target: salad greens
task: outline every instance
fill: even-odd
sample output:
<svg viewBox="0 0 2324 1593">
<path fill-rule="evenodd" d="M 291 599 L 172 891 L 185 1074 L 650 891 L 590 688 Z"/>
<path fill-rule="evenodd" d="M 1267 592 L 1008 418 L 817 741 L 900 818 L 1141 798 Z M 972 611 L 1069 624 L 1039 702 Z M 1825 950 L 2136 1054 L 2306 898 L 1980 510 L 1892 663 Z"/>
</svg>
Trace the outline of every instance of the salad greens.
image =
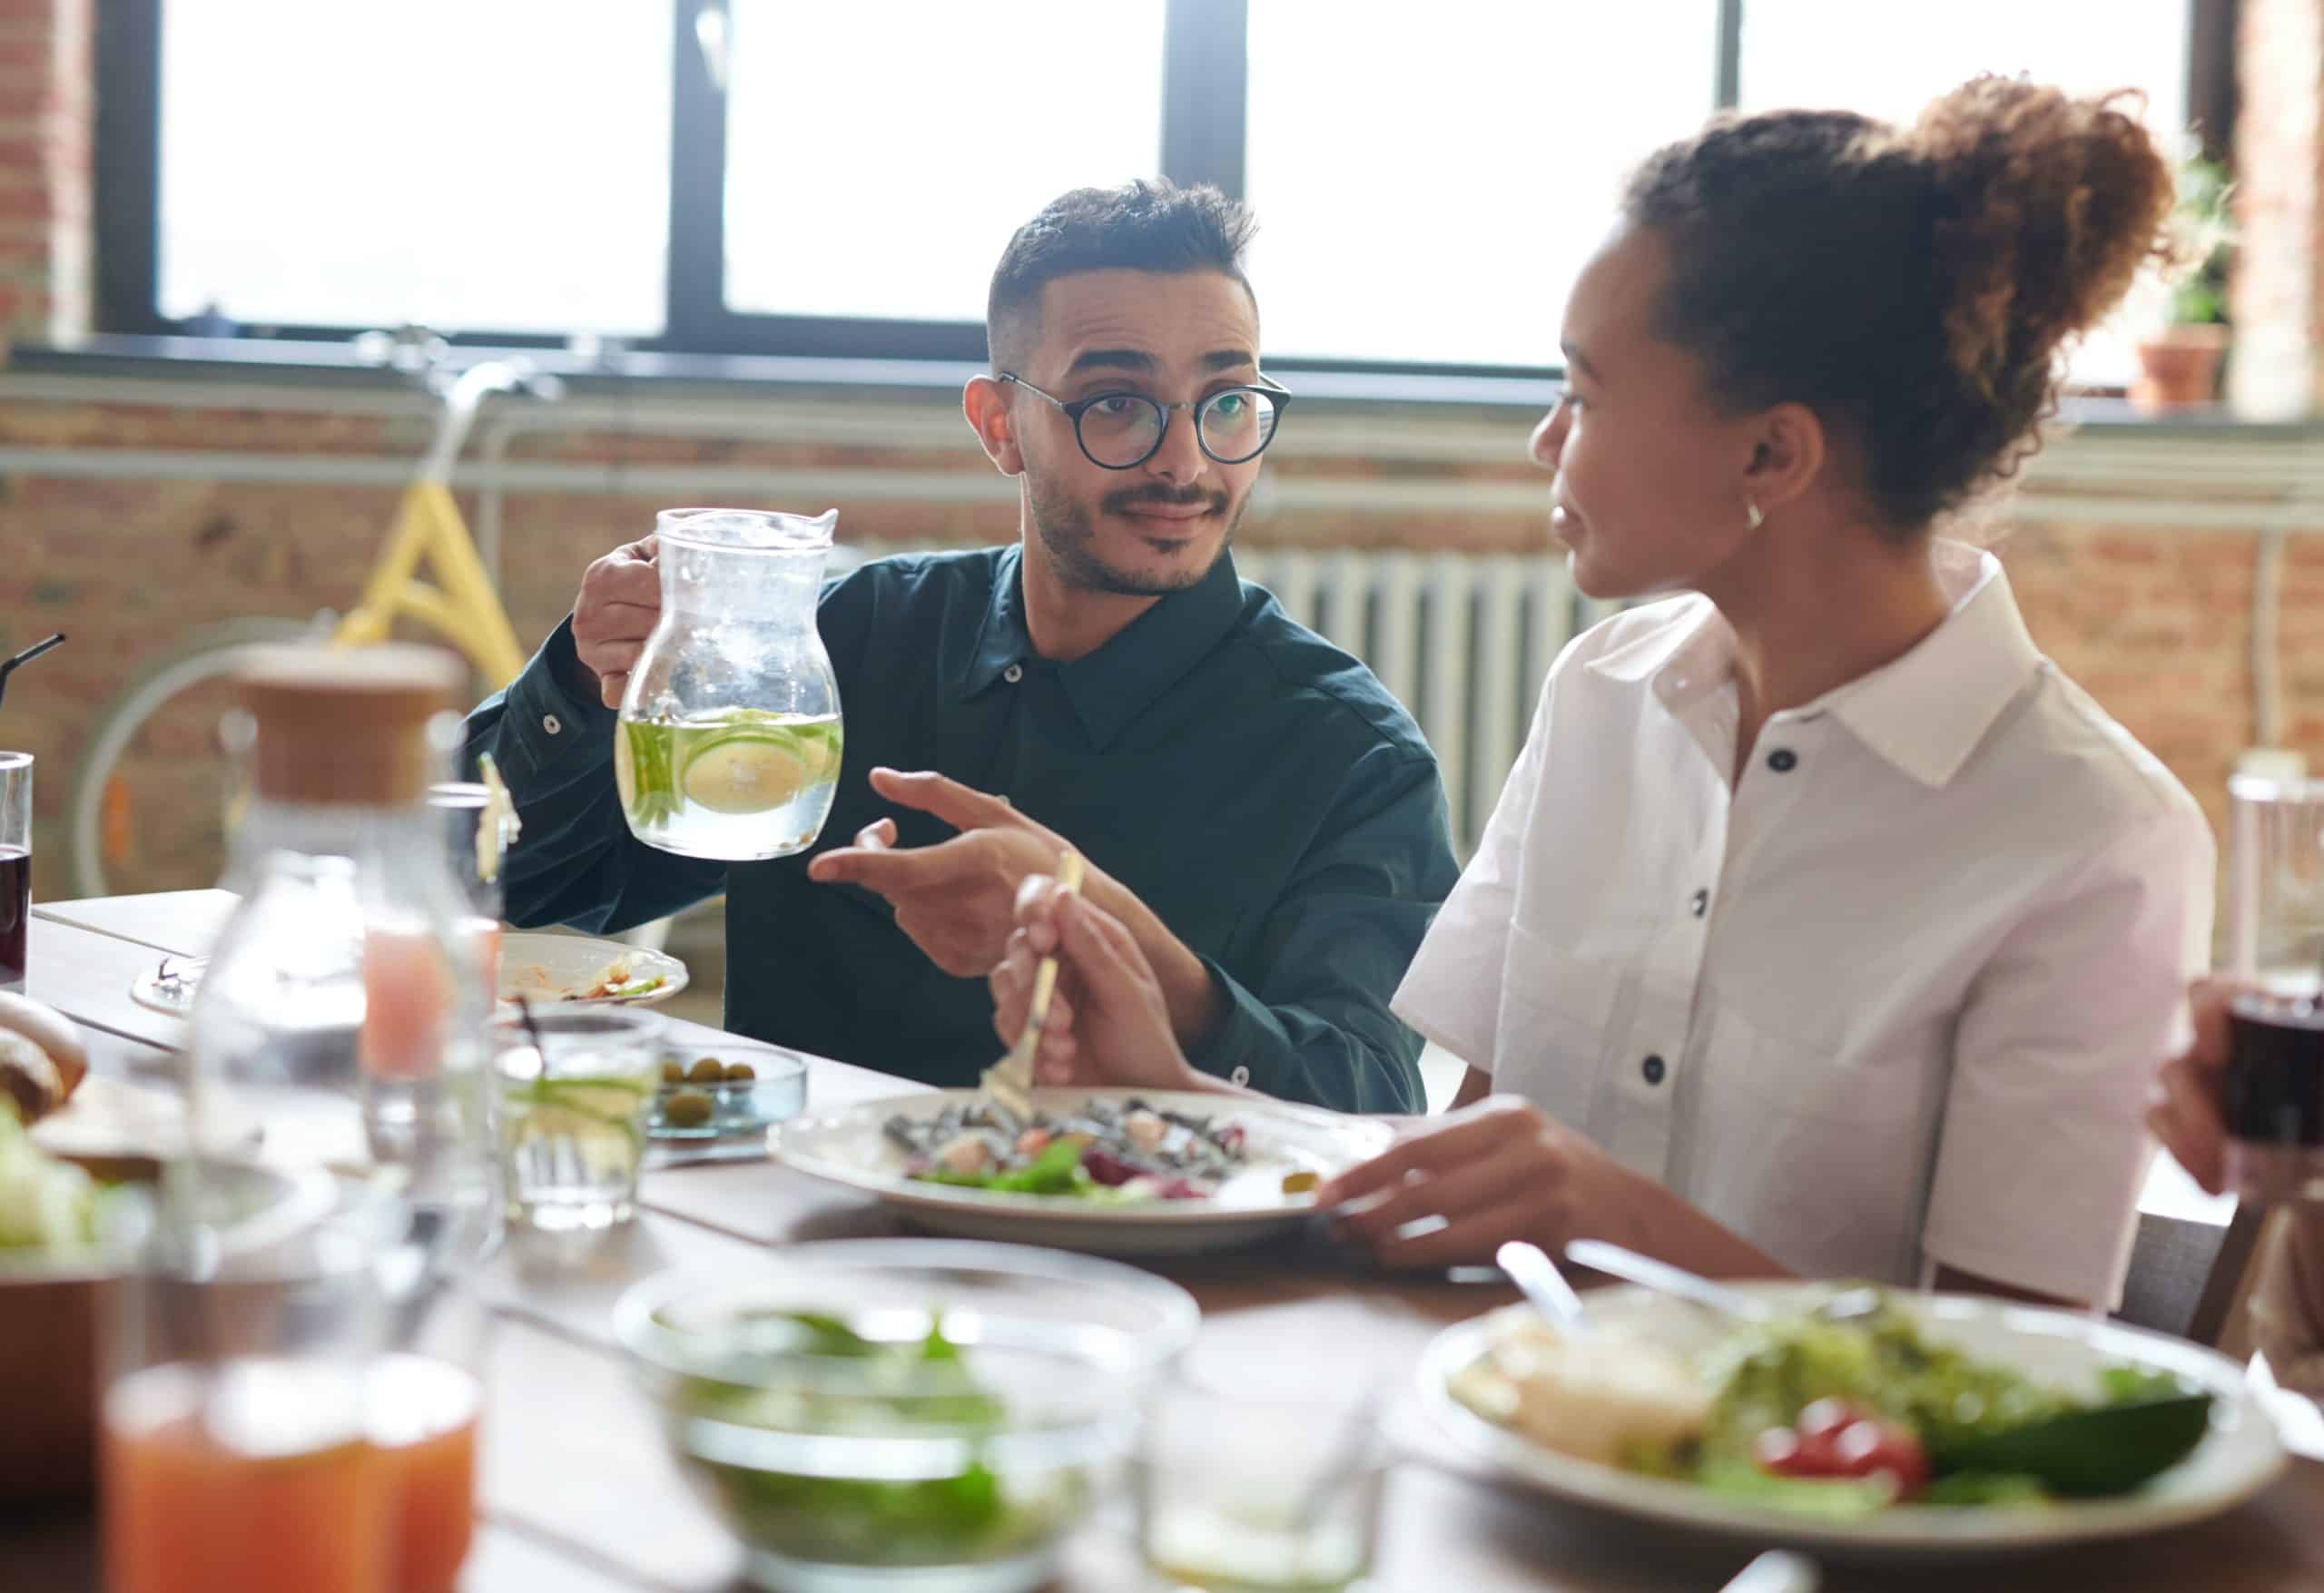
<svg viewBox="0 0 2324 1593">
<path fill-rule="evenodd" d="M 1571 1455 L 1703 1488 L 1747 1502 L 1827 1520 L 1853 1519 L 1902 1503 L 1935 1507 L 2040 1508 L 2060 1499 L 2127 1494 L 2187 1457 L 2208 1431 L 2212 1397 L 2165 1371 L 2122 1365 L 2102 1372 L 2094 1397 L 2078 1397 L 1925 1335 L 1918 1321 L 1877 1291 L 1858 1288 L 1805 1313 L 1734 1329 L 1704 1353 L 1690 1357 L 1643 1340 L 1618 1346 L 1626 1358 L 1611 1371 L 1662 1369 L 1659 1378 L 1610 1376 L 1605 1341 L 1562 1342 L 1530 1313 L 1517 1312 L 1487 1353 L 1454 1377 L 1451 1391 L 1480 1414 Z"/>
<path fill-rule="evenodd" d="M 33 1142 L 12 1101 L 0 1096 L 0 1250 L 77 1248 L 97 1242 L 102 1188 L 84 1169 L 48 1155 Z"/>
<path fill-rule="evenodd" d="M 1004 1403 L 981 1384 L 939 1322 L 917 1342 L 868 1340 L 838 1317 L 814 1313 L 775 1313 L 735 1321 L 752 1348 L 736 1369 L 740 1382 L 699 1376 L 684 1380 L 675 1398 L 693 1461 L 708 1476 L 744 1541 L 794 1560 L 874 1567 L 953 1564 L 1006 1558 L 1044 1543 L 1077 1513 L 1087 1483 L 1078 1475 L 1023 1481 L 1001 1477 L 978 1451 L 1008 1419 Z M 866 1441 L 967 1440 L 971 1459 L 950 1475 L 898 1479 L 848 1476 L 843 1470 L 784 1470 L 782 1457 L 813 1458 L 818 1436 L 832 1437 L 834 1456 Z M 701 1421 L 767 1434 L 769 1465 L 735 1460 L 732 1445 L 694 1442 Z"/>
</svg>

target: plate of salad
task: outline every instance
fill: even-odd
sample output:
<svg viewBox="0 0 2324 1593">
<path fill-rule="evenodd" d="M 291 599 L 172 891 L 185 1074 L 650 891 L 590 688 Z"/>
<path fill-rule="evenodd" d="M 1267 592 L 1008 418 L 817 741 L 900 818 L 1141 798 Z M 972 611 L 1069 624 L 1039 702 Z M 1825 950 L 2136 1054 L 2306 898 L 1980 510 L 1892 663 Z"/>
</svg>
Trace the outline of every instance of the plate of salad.
<svg viewBox="0 0 2324 1593">
<path fill-rule="evenodd" d="M 933 1232 L 1114 1254 L 1190 1253 L 1246 1244 L 1296 1225 L 1314 1206 L 1314 1191 L 1323 1181 L 1386 1148 L 1394 1133 L 1387 1122 L 1283 1104 L 1200 1093 L 1094 1089 L 1034 1089 L 1031 1114 L 1021 1116 L 979 1090 L 965 1087 L 867 1102 L 833 1114 L 794 1118 L 770 1132 L 774 1156 L 800 1171 L 871 1193 Z"/>
<path fill-rule="evenodd" d="M 1473 1456 L 1522 1484 L 1571 1502 L 1667 1525 L 1802 1547 L 1840 1559 L 1905 1560 L 2044 1549 L 2181 1526 L 2230 1509 L 2274 1480 L 2287 1462 L 2274 1426 L 2237 1364 L 2201 1346 L 2090 1317 L 1980 1297 L 1925 1295 L 1835 1284 L 1760 1284 L 1743 1288 L 1777 1309 L 1766 1323 L 1738 1323 L 1669 1297 L 1626 1287 L 1591 1293 L 1588 1337 L 1563 1340 L 1529 1307 L 1514 1307 L 1451 1327 L 1432 1342 L 1420 1371 L 1421 1397 L 1440 1428 Z"/>
</svg>

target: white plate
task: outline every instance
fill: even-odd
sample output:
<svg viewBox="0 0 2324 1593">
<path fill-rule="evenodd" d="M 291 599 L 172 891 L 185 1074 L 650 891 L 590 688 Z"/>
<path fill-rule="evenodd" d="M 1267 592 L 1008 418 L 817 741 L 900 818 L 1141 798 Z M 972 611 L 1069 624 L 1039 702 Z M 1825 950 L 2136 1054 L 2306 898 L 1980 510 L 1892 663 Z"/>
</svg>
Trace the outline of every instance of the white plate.
<svg viewBox="0 0 2324 1593">
<path fill-rule="evenodd" d="M 1036 1106 L 1054 1114 L 1071 1111 L 1091 1098 L 1142 1099 L 1156 1107 L 1241 1125 L 1252 1165 L 1212 1198 L 1118 1205 L 944 1185 L 909 1179 L 906 1153 L 882 1132 L 891 1116 L 931 1117 L 980 1094 L 966 1087 L 874 1100 L 836 1113 L 794 1118 L 769 1131 L 774 1157 L 799 1171 L 872 1194 L 921 1226 L 950 1234 L 1118 1255 L 1183 1254 L 1245 1245 L 1296 1226 L 1313 1207 L 1313 1195 L 1284 1195 L 1280 1186 L 1284 1173 L 1306 1169 L 1326 1177 L 1386 1149 L 1395 1131 L 1385 1122 L 1276 1103 L 1249 1103 L 1216 1095 L 1111 1089 L 1039 1089 L 1032 1092 Z"/>
<path fill-rule="evenodd" d="M 499 998 L 505 1002 L 520 994 L 536 1005 L 576 1001 L 565 992 L 592 988 L 602 970 L 615 960 L 626 960 L 634 978 L 662 978 L 662 985 L 636 996 L 596 998 L 585 1004 L 653 1005 L 668 999 L 688 985 L 689 972 L 681 961 L 664 953 L 612 940 L 541 932 L 507 931 L 501 942 Z"/>
<path fill-rule="evenodd" d="M 2189 1458 L 2134 1494 L 2109 1500 L 2065 1501 L 2035 1509 L 1896 1508 L 1852 1522 L 1817 1521 L 1709 1492 L 1693 1484 L 1643 1476 L 1551 1451 L 1472 1413 L 1449 1393 L 1450 1376 L 1478 1360 L 1490 1343 L 1490 1316 L 1457 1324 L 1433 1339 L 1418 1372 L 1421 1398 L 1437 1424 L 1464 1449 L 1518 1482 L 1571 1503 L 1758 1545 L 1780 1544 L 1857 1562 L 1896 1562 L 2027 1552 L 2183 1526 L 2229 1510 L 2271 1483 L 2288 1462 L 2272 1422 L 2234 1362 L 2191 1342 L 2073 1313 L 1966 1296 L 1899 1294 L 1896 1301 L 1915 1314 L 1930 1336 L 2061 1389 L 2095 1393 L 2101 1368 L 2130 1362 L 2175 1372 L 2217 1395 L 2211 1431 Z M 1609 1288 L 1587 1296 L 1590 1322 L 1612 1332 L 1634 1332 L 1686 1351 L 1707 1344 L 1725 1325 L 1684 1303 L 1634 1288 Z M 1806 1305 L 1829 1290 L 1815 1284 L 1759 1284 L 1747 1287 L 1779 1304 Z"/>
<path fill-rule="evenodd" d="M 537 1006 L 575 1002 L 561 992 L 590 987 L 606 966 L 618 959 L 627 959 L 635 978 L 661 977 L 661 986 L 636 996 L 598 998 L 586 1004 L 650 1005 L 666 1000 L 686 987 L 691 977 L 682 961 L 666 954 L 612 940 L 541 932 L 503 931 L 499 998 L 504 1002 L 521 993 Z M 189 1014 L 207 958 L 171 958 L 162 960 L 180 977 L 164 980 L 162 963 L 140 974 L 132 983 L 132 1000 L 153 1010 L 182 1017 Z M 539 969 L 537 978 L 527 978 L 527 969 Z"/>
</svg>

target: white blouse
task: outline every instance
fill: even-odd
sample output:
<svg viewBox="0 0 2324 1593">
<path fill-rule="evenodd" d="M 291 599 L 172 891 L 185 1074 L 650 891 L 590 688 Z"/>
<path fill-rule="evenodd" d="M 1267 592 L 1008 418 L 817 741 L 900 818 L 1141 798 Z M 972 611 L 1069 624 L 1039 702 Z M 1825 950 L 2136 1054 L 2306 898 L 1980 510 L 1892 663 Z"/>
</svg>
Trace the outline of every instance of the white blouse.
<svg viewBox="0 0 2324 1593">
<path fill-rule="evenodd" d="M 2150 1145 L 2141 1120 L 2151 1078 L 2179 1037 L 2186 985 L 2208 964 L 2215 855 L 2203 814 L 2178 781 L 2033 646 L 1998 561 L 1968 546 L 1941 543 L 1937 570 L 1955 605 L 1944 624 L 1903 658 L 1766 723 L 1740 782 L 1732 782 L 1738 718 L 1731 630 L 1706 598 L 1685 596 L 1619 615 L 1573 642 L 1551 670 L 1527 743 L 1473 858 L 1418 954 L 1393 1003 L 1404 1021 L 1802 1273 L 1922 1283 L 1938 1263 L 2008 1284 L 2112 1306 L 2120 1296 Z"/>
</svg>

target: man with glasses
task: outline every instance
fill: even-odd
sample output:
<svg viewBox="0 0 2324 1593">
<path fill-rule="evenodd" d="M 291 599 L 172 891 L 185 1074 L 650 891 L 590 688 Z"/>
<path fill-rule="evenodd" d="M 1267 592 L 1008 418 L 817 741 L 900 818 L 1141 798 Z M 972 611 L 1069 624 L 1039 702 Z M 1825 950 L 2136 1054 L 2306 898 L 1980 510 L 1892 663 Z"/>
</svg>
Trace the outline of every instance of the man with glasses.
<svg viewBox="0 0 2324 1593">
<path fill-rule="evenodd" d="M 1385 1005 L 1455 875 L 1435 763 L 1415 725 L 1370 673 L 1239 582 L 1227 550 L 1291 395 L 1259 373 L 1257 307 L 1240 264 L 1253 221 L 1216 191 L 1148 182 L 1067 193 L 1017 231 L 996 270 L 987 307 L 992 371 L 968 383 L 963 408 L 988 456 L 1020 486 L 1020 541 L 1000 549 L 877 560 L 832 586 L 819 614 L 847 721 L 844 764 L 824 842 L 804 857 L 729 866 L 655 852 L 628 835 L 610 777 L 613 710 L 659 605 L 650 538 L 592 565 L 571 616 L 514 684 L 471 716 L 470 751 L 493 751 L 517 796 L 525 831 L 507 870 L 511 919 L 611 929 L 656 918 L 724 889 L 728 928 L 727 1026 L 738 1032 L 940 1085 L 971 1085 L 994 1055 L 986 975 L 1004 956 L 1020 881 L 1051 872 L 1068 844 L 1088 863 L 1085 888 L 1139 939 L 1182 1047 L 1197 1066 L 1278 1096 L 1364 1112 L 1423 1110 L 1416 1038 Z"/>
</svg>

